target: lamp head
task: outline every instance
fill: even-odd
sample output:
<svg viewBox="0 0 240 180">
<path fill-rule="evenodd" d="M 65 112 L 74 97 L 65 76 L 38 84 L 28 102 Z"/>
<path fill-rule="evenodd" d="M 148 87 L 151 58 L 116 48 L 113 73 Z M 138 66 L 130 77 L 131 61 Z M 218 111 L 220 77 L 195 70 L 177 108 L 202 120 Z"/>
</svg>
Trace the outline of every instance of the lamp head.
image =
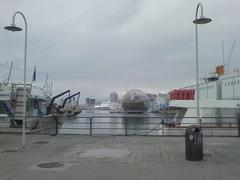
<svg viewBox="0 0 240 180">
<path fill-rule="evenodd" d="M 3 28 L 9 31 L 15 32 L 16 31 L 22 31 L 22 28 L 18 27 L 14 24 L 13 24 L 9 26 L 6 26 Z"/>
<path fill-rule="evenodd" d="M 212 20 L 209 18 L 207 18 L 203 16 L 202 16 L 199 18 L 194 20 L 193 23 L 196 24 L 206 24 L 211 22 Z"/>
</svg>

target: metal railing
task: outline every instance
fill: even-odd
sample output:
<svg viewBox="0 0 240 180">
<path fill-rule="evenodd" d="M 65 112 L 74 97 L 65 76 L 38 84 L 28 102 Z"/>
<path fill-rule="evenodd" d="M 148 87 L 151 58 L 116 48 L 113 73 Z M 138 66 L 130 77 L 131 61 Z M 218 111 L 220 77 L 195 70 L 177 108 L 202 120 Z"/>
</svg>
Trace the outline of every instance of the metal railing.
<svg viewBox="0 0 240 180">
<path fill-rule="evenodd" d="M 174 117 L 146 116 L 130 115 L 110 116 L 106 116 L 83 116 L 71 117 L 51 116 L 45 117 L 40 119 L 35 117 L 27 117 L 27 133 L 51 134 L 52 135 L 63 134 L 67 134 L 90 135 L 90 136 L 97 135 L 107 135 L 130 136 L 134 135 L 143 136 L 184 136 L 186 128 L 191 125 L 196 125 L 196 123 L 187 122 L 175 123 L 170 120 Z M 204 136 L 217 136 L 240 137 L 240 118 L 232 117 L 204 117 L 201 126 Z M 0 120 L 0 133 L 21 132 L 21 128 L 17 128 L 17 126 L 8 121 Z M 219 119 L 221 119 L 222 123 L 209 122 L 205 122 L 206 119 L 212 121 Z M 183 117 L 190 120 L 196 119 L 196 117 Z"/>
</svg>

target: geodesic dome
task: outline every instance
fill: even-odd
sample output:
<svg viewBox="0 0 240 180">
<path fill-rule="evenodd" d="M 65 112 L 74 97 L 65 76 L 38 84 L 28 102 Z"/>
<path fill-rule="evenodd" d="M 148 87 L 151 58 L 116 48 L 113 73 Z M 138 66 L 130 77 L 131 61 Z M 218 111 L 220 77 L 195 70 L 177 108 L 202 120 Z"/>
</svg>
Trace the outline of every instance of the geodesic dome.
<svg viewBox="0 0 240 180">
<path fill-rule="evenodd" d="M 134 89 L 129 91 L 123 96 L 122 104 L 122 108 L 123 106 L 124 111 L 129 112 L 142 112 L 147 111 L 148 107 L 149 99 L 148 95 L 140 90 Z"/>
<path fill-rule="evenodd" d="M 144 101 L 148 101 L 149 99 L 146 93 L 145 93 L 140 90 L 135 89 L 128 91 L 123 97 L 123 101 L 126 102 L 135 102 Z"/>
</svg>

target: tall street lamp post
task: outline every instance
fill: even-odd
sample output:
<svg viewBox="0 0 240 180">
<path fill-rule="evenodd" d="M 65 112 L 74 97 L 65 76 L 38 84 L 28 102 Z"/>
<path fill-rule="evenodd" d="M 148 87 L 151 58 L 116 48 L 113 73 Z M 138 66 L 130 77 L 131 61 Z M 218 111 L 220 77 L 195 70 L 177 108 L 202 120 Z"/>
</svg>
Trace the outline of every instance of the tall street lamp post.
<svg viewBox="0 0 240 180">
<path fill-rule="evenodd" d="M 22 31 L 22 28 L 19 27 L 15 25 L 15 18 L 17 14 L 21 15 L 24 20 L 25 24 L 25 40 L 24 57 L 24 80 L 23 97 L 23 108 L 22 125 L 22 147 L 24 148 L 26 144 L 26 68 L 27 50 L 27 22 L 25 17 L 23 13 L 18 11 L 14 13 L 12 20 L 12 24 L 9 26 L 4 27 L 5 29 L 13 32 L 18 31 Z"/>
<path fill-rule="evenodd" d="M 198 58 L 198 24 L 206 24 L 211 22 L 212 20 L 209 18 L 204 17 L 203 14 L 203 7 L 202 3 L 200 3 L 197 5 L 195 19 L 193 22 L 195 24 L 196 42 L 196 96 L 197 104 L 196 102 L 197 116 L 197 122 L 199 127 L 201 127 L 201 123 L 199 107 L 199 75 Z M 198 18 L 198 14 L 199 6 L 201 9 L 201 14 L 200 18 Z"/>
</svg>

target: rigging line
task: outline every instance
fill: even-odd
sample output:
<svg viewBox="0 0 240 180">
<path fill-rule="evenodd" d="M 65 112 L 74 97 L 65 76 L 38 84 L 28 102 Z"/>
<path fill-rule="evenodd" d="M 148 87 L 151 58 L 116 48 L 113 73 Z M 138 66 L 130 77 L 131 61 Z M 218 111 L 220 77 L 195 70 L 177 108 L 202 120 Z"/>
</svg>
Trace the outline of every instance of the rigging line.
<svg viewBox="0 0 240 180">
<path fill-rule="evenodd" d="M 0 62 L 0 65 L 4 67 L 5 68 L 10 68 L 11 66 L 11 64 L 6 64 L 5 62 L 5 64 Z M 38 71 L 37 70 L 38 76 L 40 74 L 45 76 L 45 75 L 49 74 L 44 72 Z M 14 70 L 21 70 L 22 72 L 23 68 L 19 67 L 13 67 Z M 29 73 L 33 72 L 34 68 L 28 68 L 27 71 Z"/>
<path fill-rule="evenodd" d="M 150 133 L 155 130 L 160 130 L 165 127 L 162 126 L 160 129 L 160 126 L 162 122 L 162 121 L 159 123 L 153 128 L 149 131 L 144 134 L 144 136 L 148 135 Z"/>
</svg>

